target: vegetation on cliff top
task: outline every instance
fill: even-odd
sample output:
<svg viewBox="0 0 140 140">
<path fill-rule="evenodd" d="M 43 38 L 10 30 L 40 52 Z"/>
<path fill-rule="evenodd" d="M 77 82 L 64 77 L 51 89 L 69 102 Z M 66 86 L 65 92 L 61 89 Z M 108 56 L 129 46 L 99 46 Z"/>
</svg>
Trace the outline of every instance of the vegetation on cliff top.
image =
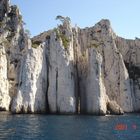
<svg viewBox="0 0 140 140">
<path fill-rule="evenodd" d="M 55 28 L 54 30 L 56 33 L 57 38 L 60 39 L 61 38 L 64 48 L 67 49 L 68 46 L 70 41 L 68 37 L 67 38 L 65 29 L 63 29 L 64 24 L 65 25 L 69 25 L 70 23 L 70 18 L 69 17 L 65 17 L 58 15 L 56 18 L 56 20 L 60 20 L 63 24 L 63 27 L 61 24 L 58 28 L 58 29 Z"/>
</svg>

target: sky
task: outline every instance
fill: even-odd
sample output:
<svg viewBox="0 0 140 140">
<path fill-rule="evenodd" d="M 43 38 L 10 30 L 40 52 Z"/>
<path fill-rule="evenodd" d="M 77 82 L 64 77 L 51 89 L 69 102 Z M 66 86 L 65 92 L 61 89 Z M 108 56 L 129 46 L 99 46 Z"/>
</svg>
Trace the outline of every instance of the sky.
<svg viewBox="0 0 140 140">
<path fill-rule="evenodd" d="M 82 28 L 87 27 L 93 26 L 102 19 L 109 19 L 111 23 L 112 27 L 116 34 L 122 37 L 130 39 L 134 39 L 136 37 L 140 38 L 140 0 L 11 0 L 11 3 L 18 6 L 19 7 L 23 17 L 23 19 L 26 24 L 25 28 L 30 30 L 31 36 L 37 35 L 42 32 L 53 28 L 57 26 L 58 22 L 58 21 L 54 20 L 57 15 L 67 16 L 71 18 L 72 25 L 74 26 L 76 25 Z"/>
</svg>

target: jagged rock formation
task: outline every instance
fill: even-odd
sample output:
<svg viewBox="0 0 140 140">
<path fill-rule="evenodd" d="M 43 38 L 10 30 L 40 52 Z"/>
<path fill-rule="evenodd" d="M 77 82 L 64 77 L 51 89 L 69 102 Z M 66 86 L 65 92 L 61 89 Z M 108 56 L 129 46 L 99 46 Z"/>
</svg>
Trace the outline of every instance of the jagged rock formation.
<svg viewBox="0 0 140 140">
<path fill-rule="evenodd" d="M 63 29 L 59 27 L 58 29 L 50 35 L 50 39 L 48 39 L 46 43 L 46 47 L 48 48 L 47 59 L 48 57 L 48 77 L 49 75 L 48 83 L 49 81 L 48 90 L 48 97 L 49 111 L 52 113 L 75 113 L 76 111 L 76 107 L 75 84 L 75 80 L 74 73 L 75 75 L 74 62 L 73 42 L 72 34 L 72 30 L 69 25 L 68 28 L 64 25 Z M 65 32 L 65 36 L 64 34 L 63 39 L 67 39 L 66 38 L 69 40 L 69 44 L 66 44 L 69 46 L 65 46 L 64 42 L 62 41 L 61 36 L 62 32 Z"/>
<path fill-rule="evenodd" d="M 136 38 L 135 40 L 122 39 L 124 38 L 117 37 L 116 40 L 116 44 L 118 48 L 119 51 L 121 52 L 123 59 L 124 62 L 129 75 L 129 80 L 132 100 L 133 106 L 133 111 L 140 111 L 140 106 L 139 108 L 140 100 L 140 80 L 139 82 L 140 78 L 140 55 L 139 57 L 140 49 L 140 39 Z"/>
<path fill-rule="evenodd" d="M 69 114 L 81 113 L 102 115 L 109 114 L 122 114 L 125 112 L 133 112 L 140 111 L 140 55 L 140 41 L 137 37 L 135 40 L 129 40 L 119 37 L 114 33 L 108 20 L 102 20 L 93 27 L 81 29 L 77 27 L 71 27 L 70 20 L 68 17 L 57 16 L 57 19 L 62 20 L 62 25 L 60 25 L 56 28 L 52 30 L 46 31 L 43 33 L 30 39 L 24 30 L 23 25 L 22 17 L 17 6 L 10 6 L 8 0 L 1 0 L 0 3 L 0 110 L 9 110 L 15 113 L 42 113 L 46 112 L 50 113 Z"/>
<path fill-rule="evenodd" d="M 102 71 L 102 56 L 97 51 L 95 48 L 89 48 L 87 57 L 88 56 L 85 69 L 79 69 L 82 70 L 82 74 L 80 74 L 82 77 L 82 81 L 80 84 L 80 89 L 81 107 L 81 113 L 96 114 L 106 114 L 107 109 L 106 106 L 107 99 L 106 92 L 104 85 Z"/>
<path fill-rule="evenodd" d="M 28 52 L 23 58 L 21 62 L 20 72 L 19 77 L 19 82 L 18 80 L 19 85 L 18 86 L 18 90 L 17 94 L 13 100 L 11 110 L 13 111 L 11 112 L 20 113 L 24 112 L 27 113 L 34 113 L 45 112 L 46 110 L 46 100 L 47 82 L 47 70 L 45 52 L 45 47 L 42 45 L 37 48 L 38 49 L 30 48 L 28 51 Z"/>
<path fill-rule="evenodd" d="M 10 98 L 8 88 L 9 86 L 7 76 L 7 63 L 6 54 L 5 50 L 3 46 L 0 46 L 0 110 L 9 110 L 10 100 Z"/>
</svg>

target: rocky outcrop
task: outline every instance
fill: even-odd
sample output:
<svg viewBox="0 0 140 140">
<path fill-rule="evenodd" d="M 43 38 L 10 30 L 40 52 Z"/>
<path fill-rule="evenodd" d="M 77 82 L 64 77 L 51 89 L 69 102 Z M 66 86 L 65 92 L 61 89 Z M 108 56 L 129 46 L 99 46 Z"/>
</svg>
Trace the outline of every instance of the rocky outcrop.
<svg viewBox="0 0 140 140">
<path fill-rule="evenodd" d="M 70 26 L 66 26 L 64 21 L 63 26 L 61 26 L 57 29 L 54 30 L 50 36 L 50 39 L 47 40 L 47 45 L 48 51 L 47 56 L 49 65 L 48 66 L 48 74 L 49 80 L 48 78 L 49 83 L 48 90 L 48 97 L 49 111 L 52 113 L 60 113 L 67 114 L 76 113 L 76 102 L 75 83 L 75 77 L 74 58 L 73 45 L 72 30 Z"/>
<path fill-rule="evenodd" d="M 114 100 L 125 112 L 130 112 L 133 110 L 132 99 L 130 88 L 130 82 L 129 78 L 128 73 L 123 60 L 122 55 L 117 48 L 115 42 L 116 36 L 113 31 L 108 20 L 101 20 L 101 22 L 95 25 L 94 29 L 95 31 L 92 42 L 92 43 L 96 43 L 92 45 L 95 47 L 95 45 L 97 45 L 97 48 L 100 52 L 103 57 L 103 69 L 105 86 L 106 90 L 106 94 L 107 94 L 110 100 Z M 94 42 L 94 40 L 96 36 L 96 40 Z"/>
<path fill-rule="evenodd" d="M 106 113 L 111 114 L 120 115 L 124 113 L 121 107 L 114 101 L 109 101 L 111 102 L 108 102 L 107 106 L 108 112 Z"/>
<path fill-rule="evenodd" d="M 9 87 L 7 75 L 7 62 L 5 49 L 4 47 L 0 45 L 0 111 L 10 110 L 9 109 L 10 102 L 9 89 L 8 91 Z"/>
<path fill-rule="evenodd" d="M 107 109 L 106 106 L 107 99 L 106 92 L 103 81 L 102 68 L 101 70 L 102 62 L 102 56 L 97 52 L 95 48 L 89 48 L 88 50 L 88 54 L 87 63 L 85 69 L 82 69 L 82 72 L 85 72 L 82 74 L 82 78 L 80 84 L 80 88 L 81 106 L 81 113 L 92 114 L 106 114 Z"/>
<path fill-rule="evenodd" d="M 29 49 L 27 54 L 23 57 L 21 64 L 20 72 L 19 77 L 19 82 L 17 96 L 13 99 L 12 108 L 11 107 L 12 112 L 17 113 L 33 113 L 46 112 L 46 102 L 47 84 L 47 69 L 45 53 L 45 47 L 42 45 L 37 48 L 38 49 L 31 48 Z"/>
<path fill-rule="evenodd" d="M 10 6 L 8 0 L 1 0 L 0 3 L 0 110 L 9 110 L 15 113 L 42 113 L 46 112 L 48 113 L 71 114 L 79 113 L 100 115 L 111 114 L 122 114 L 126 112 L 133 112 L 140 111 L 140 55 L 140 39 L 130 40 L 121 38 L 116 35 L 112 29 L 109 21 L 104 19 L 102 20 L 93 27 L 81 29 L 77 27 L 72 27 L 68 17 L 56 16 L 62 23 L 57 28 L 41 33 L 41 34 L 30 39 L 25 31 L 24 32 L 22 17 L 17 6 Z"/>
<path fill-rule="evenodd" d="M 1 0 L 0 3 L 0 24 L 2 22 L 4 17 L 5 17 L 5 14 L 7 14 L 9 9 L 9 0 Z"/>
<path fill-rule="evenodd" d="M 22 55 L 26 52 L 25 49 L 27 47 L 26 42 L 26 36 L 24 33 L 24 31 L 22 25 L 22 21 L 21 16 L 17 7 L 15 6 L 9 6 L 9 1 L 7 0 L 3 1 L 3 0 L 0 2 L 0 6 L 2 10 L 3 8 L 3 12 L 0 23 L 0 42 L 2 58 L 1 62 L 0 62 L 2 67 L 1 72 L 1 74 L 4 75 L 0 77 L 4 80 L 0 80 L 0 82 L 6 82 L 2 84 L 4 85 L 0 87 L 5 89 L 5 91 L 2 91 L 1 97 L 2 101 L 5 105 L 5 110 L 9 110 L 10 107 L 12 103 L 12 98 L 15 97 L 16 93 L 17 93 L 18 77 L 20 65 L 20 60 L 22 59 Z M 3 94 L 3 92 L 6 97 L 6 101 L 2 94 Z M 0 104 L 0 108 L 3 108 L 3 104 L 2 107 Z M 14 20 L 13 19 L 12 21 L 13 17 L 15 17 Z M 7 93 L 4 92 L 7 90 Z M 15 28 L 12 27 L 14 26 Z"/>
<path fill-rule="evenodd" d="M 124 62 L 126 67 L 128 71 L 128 73 L 130 80 L 130 84 L 129 84 L 131 91 L 131 95 L 134 109 L 132 110 L 136 111 L 140 111 L 140 106 L 139 108 L 140 100 L 140 71 L 139 73 L 140 69 L 140 59 L 139 55 L 140 51 L 140 41 L 137 37 L 135 40 L 122 39 L 124 38 L 117 37 L 116 42 L 117 46 L 123 57 Z"/>
<path fill-rule="evenodd" d="M 116 101 L 116 104 L 122 108 L 125 112 L 130 112 L 133 110 L 132 97 L 131 93 L 129 76 L 126 68 L 124 63 L 122 55 L 116 45 L 115 41 L 117 37 L 116 36 L 112 29 L 108 20 L 102 20 L 92 28 L 88 28 L 79 30 L 78 52 L 77 55 L 79 56 L 77 65 L 78 65 L 80 89 L 81 103 L 81 110 L 82 112 L 86 112 L 88 109 L 85 107 L 88 105 L 89 101 L 88 100 L 85 104 L 87 98 L 89 98 L 93 104 L 95 98 L 96 102 L 96 106 L 95 104 L 92 106 L 99 108 L 94 112 L 92 111 L 89 113 L 95 113 L 99 114 L 106 113 L 107 104 L 111 101 Z M 102 63 L 96 62 L 96 54 L 93 55 L 95 58 L 91 61 L 90 59 L 92 55 L 92 49 L 96 51 L 102 61 Z M 100 111 L 97 112 L 97 110 L 100 110 L 101 105 L 97 107 L 100 97 L 101 97 L 104 109 L 99 113 Z M 98 86 L 93 87 L 94 80 L 96 80 L 96 82 L 98 78 L 98 80 L 97 84 L 98 83 L 102 90 L 96 91 Z M 98 76 L 99 70 L 97 70 L 96 69 L 96 65 L 100 67 L 100 73 Z M 85 81 L 88 77 L 92 78 L 92 82 L 90 81 Z M 92 66 L 94 71 L 90 72 L 89 70 L 92 69 Z M 87 109 L 82 110 L 82 106 Z M 86 54 L 87 50 L 91 53 Z M 98 72 L 94 74 L 95 69 L 96 70 Z M 90 90 L 90 84 L 92 88 Z M 86 89 L 88 89 L 88 92 L 86 92 Z M 91 96 L 95 96 L 97 97 L 92 97 L 92 99 Z M 98 96 L 96 96 L 96 93 L 97 93 Z M 95 62 L 96 64 L 95 66 L 94 64 Z"/>
</svg>

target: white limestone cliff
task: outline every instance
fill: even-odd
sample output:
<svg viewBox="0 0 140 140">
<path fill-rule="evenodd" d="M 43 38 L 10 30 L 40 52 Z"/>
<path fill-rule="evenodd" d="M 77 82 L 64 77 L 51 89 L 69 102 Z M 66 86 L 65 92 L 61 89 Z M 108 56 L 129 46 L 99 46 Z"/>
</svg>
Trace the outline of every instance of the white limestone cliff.
<svg viewBox="0 0 140 140">
<path fill-rule="evenodd" d="M 49 109 L 51 113 L 60 113 L 68 114 L 75 113 L 76 111 L 76 105 L 75 86 L 75 80 L 74 60 L 73 45 L 72 30 L 70 26 L 70 24 L 67 28 L 64 24 L 60 29 L 60 27 L 50 35 L 50 41 L 49 39 L 47 43 L 48 53 L 48 64 L 49 62 L 48 68 L 49 66 L 48 73 L 49 80 L 48 93 L 48 99 Z M 67 39 L 68 40 L 67 44 L 68 43 L 66 47 L 63 40 L 63 39 Z"/>
<path fill-rule="evenodd" d="M 7 75 L 7 62 L 5 49 L 4 47 L 0 45 L 0 110 L 3 111 L 7 111 L 9 110 L 10 100 L 9 91 L 9 87 Z"/>
<path fill-rule="evenodd" d="M 107 108 L 106 109 L 107 99 L 106 92 L 103 81 L 103 77 L 101 68 L 102 66 L 102 56 L 97 52 L 95 48 L 89 48 L 88 51 L 88 57 L 84 79 L 83 77 L 81 87 L 83 87 L 80 94 L 81 100 L 81 111 L 82 113 L 93 114 L 106 114 Z"/>
<path fill-rule="evenodd" d="M 125 112 L 133 112 L 140 111 L 140 52 L 140 39 L 130 40 L 121 38 L 116 35 L 112 29 L 109 21 L 104 19 L 99 22 L 93 27 L 81 29 L 77 27 L 71 27 L 70 20 L 68 17 L 57 16 L 63 23 L 56 28 L 42 33 L 41 34 L 30 39 L 25 31 L 24 32 L 22 17 L 17 6 L 10 6 L 8 0 L 1 0 L 0 3 L 0 76 L 0 110 L 9 110 L 15 113 L 42 113 L 46 112 L 50 113 L 69 114 L 82 113 L 103 115 L 108 113 L 115 114 L 122 114 Z"/>
<path fill-rule="evenodd" d="M 46 101 L 47 83 L 47 69 L 45 51 L 45 47 L 42 45 L 38 46 L 38 48 L 30 48 L 28 51 L 27 56 L 26 54 L 22 60 L 19 77 L 19 82 L 17 94 L 13 101 L 11 109 L 12 112 L 17 113 L 33 113 L 46 112 Z"/>
<path fill-rule="evenodd" d="M 110 22 L 107 20 L 101 20 L 96 26 L 95 24 L 95 29 L 101 30 L 101 32 L 99 33 L 95 33 L 96 37 L 99 39 L 98 42 L 98 43 L 103 42 L 101 43 L 103 44 L 99 45 L 99 49 L 102 49 L 102 55 L 104 60 L 103 64 L 104 70 L 104 77 L 106 92 L 110 100 L 114 100 L 125 112 L 131 112 L 133 109 L 131 92 L 130 87 L 130 82 L 128 73 L 126 68 L 121 54 L 117 48 L 115 42 L 116 35 L 114 33 L 111 27 L 110 26 Z"/>
<path fill-rule="evenodd" d="M 87 108 L 82 110 L 82 106 L 84 107 L 83 108 L 87 106 L 89 102 L 84 103 L 86 100 L 92 96 L 91 91 L 89 91 L 89 85 L 94 83 L 94 80 L 98 78 L 96 78 L 96 73 L 94 76 L 94 70 L 93 72 L 89 74 L 89 71 L 93 66 L 95 70 L 94 61 L 97 59 L 93 59 L 91 63 L 89 65 L 90 59 L 89 59 L 92 55 L 90 52 L 87 56 L 86 51 L 90 49 L 92 49 L 96 50 L 101 56 L 102 60 L 101 70 L 99 79 L 102 79 L 102 84 L 104 85 L 105 89 L 104 91 L 104 87 L 101 91 L 98 91 L 99 95 L 100 94 L 102 93 L 102 99 L 104 99 L 104 107 L 107 108 L 107 104 L 112 101 L 116 101 L 117 106 L 120 106 L 124 112 L 132 112 L 133 110 L 132 95 L 130 87 L 130 81 L 128 72 L 124 63 L 123 57 L 116 46 L 115 42 L 116 36 L 112 29 L 108 20 L 102 20 L 93 27 L 79 30 L 79 34 L 78 49 L 77 55 L 79 56 L 78 60 L 79 59 L 77 64 L 79 68 L 78 68 L 80 80 L 80 84 L 81 106 L 81 112 L 85 112 L 89 109 Z M 96 95 L 97 91 L 95 91 L 93 91 L 98 89 L 94 87 L 92 87 L 94 97 Z M 92 82 L 86 81 L 86 80 L 89 75 L 90 79 L 93 75 Z M 95 103 L 97 104 L 93 106 L 97 106 L 98 103 Z M 100 100 L 96 99 L 97 102 Z M 100 110 L 99 107 L 98 105 L 98 110 Z M 91 98 L 90 100 L 95 100 Z M 85 90 L 88 89 L 88 92 Z M 97 83 L 100 84 L 100 82 Z M 103 98 L 106 97 L 105 99 Z M 94 112 L 89 112 L 92 113 Z"/>
<path fill-rule="evenodd" d="M 118 37 L 117 36 L 116 42 L 117 46 L 123 57 L 123 59 L 127 68 L 129 77 L 130 79 L 130 86 L 129 84 L 131 91 L 132 99 L 133 107 L 134 107 L 133 111 L 140 111 L 140 105 L 139 107 L 140 101 L 140 55 L 139 57 L 140 49 L 140 39 L 136 38 L 135 40 L 130 40 L 126 39 L 128 40 Z"/>
</svg>

